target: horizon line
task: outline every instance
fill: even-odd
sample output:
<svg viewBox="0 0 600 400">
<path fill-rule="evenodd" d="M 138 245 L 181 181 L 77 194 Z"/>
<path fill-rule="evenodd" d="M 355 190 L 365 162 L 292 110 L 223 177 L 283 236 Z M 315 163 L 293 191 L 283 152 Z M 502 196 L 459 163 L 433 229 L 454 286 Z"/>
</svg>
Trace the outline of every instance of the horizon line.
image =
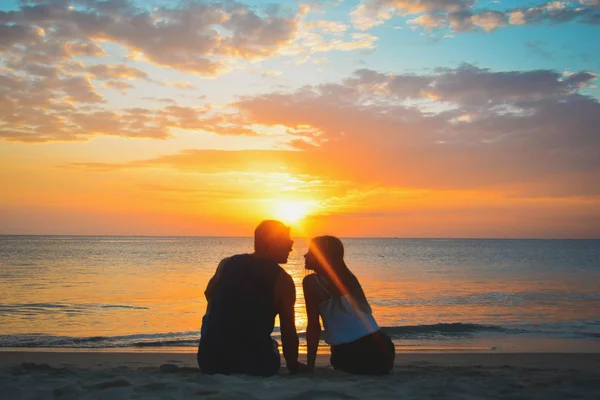
<svg viewBox="0 0 600 400">
<path fill-rule="evenodd" d="M 583 237 L 579 238 L 571 237 L 416 237 L 394 236 L 336 236 L 342 239 L 391 239 L 414 240 L 600 240 L 600 237 Z M 128 237 L 167 238 L 253 238 L 253 236 L 234 236 L 214 235 L 153 235 L 131 234 L 127 235 L 121 234 L 24 234 L 0 233 L 0 237 L 11 236 L 42 237 Z M 292 236 L 292 238 L 305 239 L 309 239 L 309 236 Z"/>
</svg>

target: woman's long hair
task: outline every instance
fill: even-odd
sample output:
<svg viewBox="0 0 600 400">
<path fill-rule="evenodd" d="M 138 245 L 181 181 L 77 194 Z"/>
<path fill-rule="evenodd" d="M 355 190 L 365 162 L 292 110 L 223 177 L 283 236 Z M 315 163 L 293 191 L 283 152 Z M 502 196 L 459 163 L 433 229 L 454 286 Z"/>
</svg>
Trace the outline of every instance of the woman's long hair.
<svg viewBox="0 0 600 400">
<path fill-rule="evenodd" d="M 350 295 L 353 306 L 358 308 L 367 314 L 372 312 L 361 285 L 358 279 L 350 270 L 347 266 L 344 260 L 344 246 L 339 238 L 332 236 L 320 236 L 312 239 L 311 246 L 313 252 L 320 266 L 315 272 L 319 275 L 324 277 L 329 283 L 330 294 L 341 304 L 340 299 L 343 294 L 347 293 Z"/>
</svg>

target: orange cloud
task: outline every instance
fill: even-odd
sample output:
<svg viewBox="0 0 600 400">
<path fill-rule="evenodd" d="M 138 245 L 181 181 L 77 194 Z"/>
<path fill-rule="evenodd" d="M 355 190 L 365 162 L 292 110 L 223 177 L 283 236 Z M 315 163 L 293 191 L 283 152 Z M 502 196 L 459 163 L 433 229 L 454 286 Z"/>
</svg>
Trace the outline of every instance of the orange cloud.
<svg viewBox="0 0 600 400">
<path fill-rule="evenodd" d="M 231 105 L 238 113 L 215 115 L 198 118 L 194 111 L 187 108 L 169 107 L 163 116 L 172 115 L 167 125 L 191 129 L 203 129 L 225 134 L 253 134 L 252 126 L 286 127 L 290 146 L 303 151 L 260 151 L 236 152 L 193 151 L 114 167 L 165 165 L 173 168 L 206 171 L 251 171 L 264 173 L 283 170 L 291 173 L 338 181 L 351 180 L 360 184 L 380 183 L 386 186 L 436 190 L 484 188 L 488 190 L 502 190 L 512 196 L 559 197 L 600 195 L 600 188 L 594 176 L 600 168 L 596 155 L 600 149 L 596 133 L 600 111 L 597 100 L 577 93 L 596 77 L 586 72 L 563 75 L 552 71 L 498 72 L 463 66 L 454 70 L 441 70 L 435 76 L 389 75 L 363 70 L 339 84 L 327 84 L 303 88 L 293 93 L 275 93 L 246 97 Z M 437 100 L 453 104 L 455 108 L 431 113 L 404 104 L 405 99 L 422 96 L 426 88 L 435 93 Z"/>
<path fill-rule="evenodd" d="M 147 73 L 138 69 L 123 64 L 117 65 L 98 64 L 82 67 L 79 71 L 90 74 L 95 79 L 101 80 L 116 79 L 129 79 L 133 80 L 140 79 L 149 79 Z"/>
<path fill-rule="evenodd" d="M 274 70 L 266 70 L 268 71 L 264 71 L 261 75 L 264 77 L 277 77 L 282 75 L 282 71 Z"/>
<path fill-rule="evenodd" d="M 190 90 L 194 90 L 195 88 L 190 82 L 174 81 L 165 81 L 161 83 L 168 86 L 176 87 L 175 88 Z"/>
<path fill-rule="evenodd" d="M 66 52 L 72 57 L 78 56 L 97 57 L 103 57 L 107 55 L 105 51 L 97 43 L 83 42 L 74 42 L 70 43 L 65 43 L 64 46 Z"/>
</svg>

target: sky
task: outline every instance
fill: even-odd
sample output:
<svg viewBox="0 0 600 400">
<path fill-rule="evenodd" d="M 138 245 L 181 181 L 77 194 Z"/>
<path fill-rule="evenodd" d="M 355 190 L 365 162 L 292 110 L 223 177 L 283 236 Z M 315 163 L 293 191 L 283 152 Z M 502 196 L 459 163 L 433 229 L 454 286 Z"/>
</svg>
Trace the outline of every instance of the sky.
<svg viewBox="0 0 600 400">
<path fill-rule="evenodd" d="M 202 1 L 66 0 L 0 1 L 0 234 L 131 235 L 195 235 L 250 236 L 258 221 L 274 218 L 290 223 L 296 236 L 331 234 L 344 237 L 600 238 L 600 0 L 558 1 L 394 0 L 333 1 Z"/>
</svg>

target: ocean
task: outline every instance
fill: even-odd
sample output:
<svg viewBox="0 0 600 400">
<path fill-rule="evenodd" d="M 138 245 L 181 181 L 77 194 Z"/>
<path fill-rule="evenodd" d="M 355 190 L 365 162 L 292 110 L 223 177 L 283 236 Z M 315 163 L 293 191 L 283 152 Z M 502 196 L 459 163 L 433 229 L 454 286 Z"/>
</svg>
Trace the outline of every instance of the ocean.
<svg viewBox="0 0 600 400">
<path fill-rule="evenodd" d="M 600 240 L 392 239 L 344 238 L 347 264 L 361 281 L 378 323 L 394 340 L 398 351 L 539 352 L 600 352 Z M 203 292 L 219 261 L 226 256 L 252 251 L 252 238 L 190 237 L 0 236 L 0 348 L 124 351 L 195 351 L 206 303 Z M 285 269 L 293 276 L 297 287 L 296 319 L 303 347 L 306 322 L 301 282 L 305 274 L 303 255 L 308 247 L 305 240 L 297 239 Z"/>
</svg>

